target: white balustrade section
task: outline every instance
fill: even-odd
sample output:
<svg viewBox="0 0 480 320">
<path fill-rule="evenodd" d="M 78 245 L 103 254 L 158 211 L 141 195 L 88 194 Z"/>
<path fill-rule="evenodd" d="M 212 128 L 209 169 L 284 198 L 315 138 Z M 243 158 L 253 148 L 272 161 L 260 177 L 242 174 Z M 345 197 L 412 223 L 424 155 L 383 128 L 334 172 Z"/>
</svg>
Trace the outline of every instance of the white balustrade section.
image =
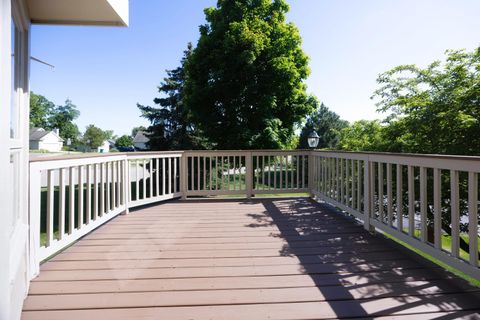
<svg viewBox="0 0 480 320">
<path fill-rule="evenodd" d="M 376 228 L 399 239 L 417 249 L 475 278 L 480 279 L 478 246 L 479 230 L 478 224 L 479 208 L 479 189 L 480 157 L 395 154 L 381 153 L 360 153 L 317 151 L 312 151 L 310 155 L 312 166 L 312 180 L 311 191 L 313 195 L 344 210 L 362 221 L 366 229 L 372 231 Z M 451 246 L 442 245 L 443 237 L 451 239 Z M 445 235 L 450 234 L 451 238 Z"/>
<path fill-rule="evenodd" d="M 445 156 L 296 150 L 291 151 L 255 150 L 251 151 L 185 151 L 120 154 L 90 157 L 36 159 L 30 162 L 30 249 L 33 265 L 49 257 L 120 213 L 128 213 L 130 208 L 181 197 L 242 195 L 248 198 L 255 195 L 285 193 L 308 193 L 347 212 L 363 222 L 365 228 L 370 231 L 378 230 L 391 235 L 451 266 L 473 277 L 480 278 L 478 246 L 479 187 L 480 157 Z M 447 230 L 451 235 L 451 246 L 441 244 Z M 38 268 L 31 273 L 32 278 L 39 272 Z"/>
</svg>

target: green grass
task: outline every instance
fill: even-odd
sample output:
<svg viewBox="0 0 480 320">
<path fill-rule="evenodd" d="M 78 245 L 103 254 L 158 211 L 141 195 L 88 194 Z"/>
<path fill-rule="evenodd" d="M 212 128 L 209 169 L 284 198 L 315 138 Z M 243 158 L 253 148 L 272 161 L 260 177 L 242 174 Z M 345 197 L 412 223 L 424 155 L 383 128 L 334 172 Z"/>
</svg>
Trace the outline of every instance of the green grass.
<svg viewBox="0 0 480 320">
<path fill-rule="evenodd" d="M 436 264 L 450 272 L 467 281 L 471 284 L 475 286 L 480 287 L 480 279 L 473 278 L 462 272 L 448 265 L 426 253 L 420 250 L 415 248 L 408 244 L 388 234 L 384 233 L 384 236 L 394 241 L 411 250 L 426 259 Z M 451 236 L 447 235 L 442 235 L 441 240 L 442 245 L 442 249 L 447 251 L 451 251 Z M 469 253 L 460 249 L 460 257 L 468 261 L 469 257 Z M 462 234 L 461 237 L 468 243 L 469 239 L 468 234 Z M 415 236 L 418 237 L 420 236 L 420 231 L 415 229 Z M 480 249 L 480 243 L 479 245 L 479 251 Z"/>
</svg>

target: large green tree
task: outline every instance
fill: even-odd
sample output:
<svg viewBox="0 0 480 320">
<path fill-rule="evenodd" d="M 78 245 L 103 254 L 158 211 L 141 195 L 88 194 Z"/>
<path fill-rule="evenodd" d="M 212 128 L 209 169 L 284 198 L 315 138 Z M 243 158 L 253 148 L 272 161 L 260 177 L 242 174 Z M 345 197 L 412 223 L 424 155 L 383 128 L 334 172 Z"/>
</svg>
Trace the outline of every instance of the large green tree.
<svg viewBox="0 0 480 320">
<path fill-rule="evenodd" d="M 342 129 L 348 126 L 348 122 L 341 119 L 339 115 L 332 111 L 321 102 L 320 106 L 318 100 L 314 97 L 310 97 L 312 104 L 316 106 L 315 112 L 309 116 L 302 130 L 300 135 L 299 148 L 304 149 L 309 149 L 307 138 L 312 131 L 316 131 L 320 138 L 317 148 L 336 148 L 339 138 L 339 134 Z"/>
<path fill-rule="evenodd" d="M 75 105 L 71 101 L 67 99 L 63 105 L 56 106 L 51 116 L 48 121 L 49 124 L 48 129 L 58 128 L 61 136 L 65 140 L 70 139 L 74 146 L 78 141 L 80 134 L 78 127 L 74 122 L 75 118 L 76 120 L 80 114 L 80 113 Z"/>
<path fill-rule="evenodd" d="M 173 70 L 167 70 L 167 76 L 158 88 L 161 97 L 154 99 L 154 103 L 159 107 L 144 106 L 139 104 L 137 105 L 141 112 L 143 117 L 149 120 L 151 124 L 148 129 L 149 147 L 152 150 L 186 150 L 203 148 L 207 147 L 198 130 L 191 121 L 191 117 L 188 109 L 184 102 L 184 96 L 185 74 L 184 65 L 191 54 L 193 49 L 191 43 L 185 52 L 179 67 Z"/>
<path fill-rule="evenodd" d="M 116 140 L 115 145 L 118 148 L 132 147 L 133 145 L 133 139 L 132 137 L 127 135 L 123 135 Z"/>
<path fill-rule="evenodd" d="M 445 62 L 436 61 L 425 68 L 421 68 L 414 65 L 403 65 L 381 74 L 377 80 L 380 86 L 373 96 L 377 101 L 378 110 L 389 113 L 386 123 L 386 137 L 394 147 L 392 151 L 425 153 L 480 155 L 480 47 L 472 52 L 467 52 L 463 50 L 447 51 Z"/>
<path fill-rule="evenodd" d="M 286 14 L 290 8 L 284 0 L 219 0 L 216 7 L 205 9 L 207 24 L 200 26 L 200 37 L 197 45 L 186 64 L 185 102 L 191 111 L 194 121 L 217 149 L 280 148 L 288 146 L 293 139 L 296 127 L 314 108 L 309 102 L 304 81 L 309 74 L 308 59 L 301 47 L 301 38 L 298 30 L 293 23 L 286 23 Z"/>
<path fill-rule="evenodd" d="M 34 92 L 30 92 L 30 128 L 41 128 L 48 129 L 50 126 L 49 119 L 54 111 L 55 107 L 54 103 L 50 101 L 42 95 L 35 94 Z"/>
<path fill-rule="evenodd" d="M 345 127 L 339 131 L 337 147 L 342 150 L 355 151 L 390 151 L 384 135 L 384 128 L 378 120 L 359 120 Z"/>
</svg>

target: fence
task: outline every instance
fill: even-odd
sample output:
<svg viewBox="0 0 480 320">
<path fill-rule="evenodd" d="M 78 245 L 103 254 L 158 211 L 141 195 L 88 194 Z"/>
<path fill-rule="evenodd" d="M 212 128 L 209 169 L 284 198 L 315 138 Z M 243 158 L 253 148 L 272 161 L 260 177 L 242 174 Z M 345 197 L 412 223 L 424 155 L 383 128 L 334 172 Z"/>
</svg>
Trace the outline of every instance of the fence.
<svg viewBox="0 0 480 320">
<path fill-rule="evenodd" d="M 438 156 L 314 151 L 279 151 L 258 150 L 254 151 L 199 151 L 139 153 L 87 157 L 42 159 L 30 161 L 30 274 L 32 278 L 39 272 L 39 263 L 117 215 L 135 207 L 181 197 L 226 196 L 243 195 L 248 198 L 255 195 L 306 192 L 338 207 L 362 221 L 366 229 L 372 231 L 376 229 L 391 235 L 469 275 L 480 278 L 478 254 L 478 219 L 480 158 L 473 157 Z"/>
</svg>

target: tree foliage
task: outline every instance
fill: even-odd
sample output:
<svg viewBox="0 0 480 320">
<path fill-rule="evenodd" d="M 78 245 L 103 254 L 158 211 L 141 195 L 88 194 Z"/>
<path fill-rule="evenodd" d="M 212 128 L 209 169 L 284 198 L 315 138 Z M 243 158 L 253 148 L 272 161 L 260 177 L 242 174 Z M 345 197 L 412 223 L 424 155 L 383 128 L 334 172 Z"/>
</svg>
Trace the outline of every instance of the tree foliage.
<svg viewBox="0 0 480 320">
<path fill-rule="evenodd" d="M 337 146 L 340 131 L 344 128 L 348 126 L 348 122 L 341 119 L 339 115 L 332 111 L 321 102 L 320 106 L 318 100 L 314 97 L 310 97 L 311 103 L 316 106 L 315 112 L 310 115 L 301 131 L 299 144 L 299 148 L 304 149 L 309 149 L 307 138 L 312 131 L 316 131 L 320 138 L 319 143 L 317 148 L 336 148 Z"/>
<path fill-rule="evenodd" d="M 102 146 L 104 142 L 107 138 L 107 133 L 101 129 L 91 124 L 87 126 L 84 134 L 83 135 L 83 143 L 91 149 L 96 149 L 101 146 Z"/>
<path fill-rule="evenodd" d="M 150 121 L 151 125 L 147 130 L 149 139 L 149 148 L 152 150 L 186 150 L 204 148 L 206 147 L 205 140 L 202 139 L 198 129 L 193 125 L 189 111 L 184 102 L 184 97 L 185 73 L 184 66 L 193 49 L 191 43 L 185 52 L 179 67 L 173 70 L 167 70 L 167 76 L 158 88 L 158 90 L 162 97 L 154 99 L 154 103 L 159 107 L 137 105 L 142 113 L 142 116 Z"/>
<path fill-rule="evenodd" d="M 451 50 L 446 52 L 446 62 L 435 61 L 424 69 L 413 65 L 402 65 L 380 75 L 377 81 L 381 87 L 375 92 L 373 97 L 377 99 L 378 111 L 391 113 L 386 121 L 385 138 L 389 140 L 392 151 L 422 153 L 455 154 L 476 155 L 480 154 L 480 47 L 472 52 L 467 52 L 463 50 Z"/>
<path fill-rule="evenodd" d="M 48 129 L 50 126 L 49 119 L 54 111 L 55 107 L 54 103 L 50 101 L 42 95 L 35 94 L 34 92 L 30 92 L 30 128 L 41 128 Z"/>
<path fill-rule="evenodd" d="M 303 120 L 315 108 L 309 102 L 304 81 L 309 73 L 307 57 L 301 48 L 301 37 L 296 27 L 291 23 L 287 23 L 285 17 L 289 7 L 284 0 L 219 0 L 216 7 L 205 9 L 207 24 L 200 26 L 200 40 L 186 63 L 185 102 L 189 107 L 194 121 L 217 149 L 281 148 L 287 146 L 294 136 L 295 126 Z"/>
<path fill-rule="evenodd" d="M 38 95 L 32 92 L 30 96 L 30 127 L 40 127 L 48 130 L 59 129 L 60 135 L 64 140 L 70 139 L 73 146 L 77 143 L 80 133 L 78 128 L 74 121 L 80 114 L 76 106 L 71 101 L 67 99 L 64 105 L 55 106 L 53 102 L 50 101 L 42 95 Z"/>
<path fill-rule="evenodd" d="M 127 135 L 123 135 L 116 140 L 115 145 L 118 148 L 124 148 L 133 146 L 133 139 L 132 137 Z"/>
<path fill-rule="evenodd" d="M 383 131 L 384 129 L 378 120 L 368 121 L 370 120 L 359 120 L 341 129 L 338 136 L 339 140 L 337 146 L 340 150 L 359 151 L 386 151 L 385 140 Z"/>
</svg>

